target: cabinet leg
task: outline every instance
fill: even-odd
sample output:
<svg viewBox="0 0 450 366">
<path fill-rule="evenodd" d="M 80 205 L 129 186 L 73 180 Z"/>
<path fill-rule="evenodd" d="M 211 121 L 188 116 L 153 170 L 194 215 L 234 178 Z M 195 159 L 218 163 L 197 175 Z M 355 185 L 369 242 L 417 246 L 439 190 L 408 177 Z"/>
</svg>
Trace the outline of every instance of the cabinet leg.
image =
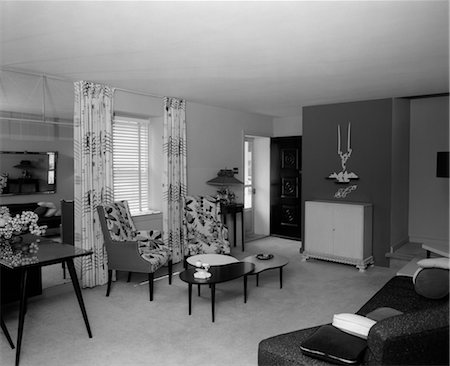
<svg viewBox="0 0 450 366">
<path fill-rule="evenodd" d="M 366 271 L 367 267 L 367 265 L 357 265 L 356 267 L 358 268 L 360 273 L 362 273 Z"/>
</svg>

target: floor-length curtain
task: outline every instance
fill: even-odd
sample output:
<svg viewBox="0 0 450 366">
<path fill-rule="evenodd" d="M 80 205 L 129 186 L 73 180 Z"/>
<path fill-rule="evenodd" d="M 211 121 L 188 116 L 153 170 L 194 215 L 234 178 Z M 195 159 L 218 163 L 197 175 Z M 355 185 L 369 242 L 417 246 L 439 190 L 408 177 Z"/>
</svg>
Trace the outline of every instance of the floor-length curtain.
<svg viewBox="0 0 450 366">
<path fill-rule="evenodd" d="M 103 237 L 99 224 L 96 209 L 99 204 L 112 202 L 113 197 L 112 190 L 112 119 L 113 109 L 112 105 L 113 89 L 107 86 L 84 81 L 74 82 L 75 93 L 74 116 L 74 203 L 75 209 L 74 216 L 75 246 L 85 249 L 93 250 L 93 255 L 80 258 L 81 262 L 81 283 L 83 287 L 91 287 L 105 284 L 107 280 L 107 259 L 103 244 Z"/>
<path fill-rule="evenodd" d="M 186 130 L 185 107 L 185 101 L 174 98 L 164 98 L 164 125 L 163 148 L 163 241 L 172 248 L 172 258 L 174 263 L 180 262 L 183 258 L 183 230 L 182 226 L 183 222 L 183 200 L 186 195 L 187 185 L 186 162 Z"/>
</svg>

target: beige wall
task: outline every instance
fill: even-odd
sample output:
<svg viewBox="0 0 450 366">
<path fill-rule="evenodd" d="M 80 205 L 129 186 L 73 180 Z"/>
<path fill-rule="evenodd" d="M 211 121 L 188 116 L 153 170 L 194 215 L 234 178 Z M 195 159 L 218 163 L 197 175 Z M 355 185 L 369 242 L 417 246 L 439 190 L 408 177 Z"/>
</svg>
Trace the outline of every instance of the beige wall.
<svg viewBox="0 0 450 366">
<path fill-rule="evenodd" d="M 48 194 L 42 193 L 38 194 L 7 196 L 0 196 L 0 205 L 15 203 L 40 202 L 40 201 L 53 202 L 58 207 L 61 200 L 64 199 L 69 200 L 73 199 L 73 128 L 70 126 L 58 126 L 54 125 L 46 126 L 41 124 L 28 122 L 16 122 L 0 121 L 0 150 L 5 151 L 25 151 L 36 152 L 57 151 L 58 155 L 57 159 L 56 192 L 53 194 Z M 0 172 L 2 170 L 0 161 Z"/>
<path fill-rule="evenodd" d="M 299 107 L 299 115 L 290 117 L 276 118 L 273 119 L 273 137 L 291 136 L 295 136 L 302 135 L 303 133 L 302 115 Z"/>
<path fill-rule="evenodd" d="M 239 173 L 236 177 L 243 182 L 243 145 L 244 133 L 256 135 L 270 136 L 272 131 L 272 118 L 270 117 L 236 111 L 193 103 L 188 103 L 186 112 L 187 126 L 188 182 L 188 193 L 193 195 L 200 194 L 216 194 L 216 188 L 205 183 L 216 176 L 218 171 L 225 168 L 233 169 L 235 167 L 239 168 Z M 238 201 L 243 201 L 243 187 L 234 188 Z"/>
</svg>

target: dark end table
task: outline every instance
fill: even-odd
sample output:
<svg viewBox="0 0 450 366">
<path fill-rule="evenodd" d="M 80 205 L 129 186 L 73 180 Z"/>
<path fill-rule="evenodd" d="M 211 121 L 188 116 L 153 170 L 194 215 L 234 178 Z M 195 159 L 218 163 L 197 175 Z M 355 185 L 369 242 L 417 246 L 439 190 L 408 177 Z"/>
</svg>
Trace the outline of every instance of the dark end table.
<svg viewBox="0 0 450 366">
<path fill-rule="evenodd" d="M 233 244 L 236 248 L 236 214 L 240 212 L 241 218 L 241 235 L 242 251 L 244 251 L 244 237 L 245 233 L 244 220 L 244 203 L 234 203 L 232 204 L 221 204 L 221 213 L 223 220 L 224 225 L 227 225 L 227 214 L 230 214 L 233 218 L 233 226 L 234 232 L 233 230 L 234 240 Z"/>
</svg>

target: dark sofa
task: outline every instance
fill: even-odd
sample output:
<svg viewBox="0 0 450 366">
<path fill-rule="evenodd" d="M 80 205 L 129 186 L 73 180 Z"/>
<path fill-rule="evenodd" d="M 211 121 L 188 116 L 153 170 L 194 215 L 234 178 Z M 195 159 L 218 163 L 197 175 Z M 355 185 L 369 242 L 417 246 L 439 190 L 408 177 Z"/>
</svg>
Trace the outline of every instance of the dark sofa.
<svg viewBox="0 0 450 366">
<path fill-rule="evenodd" d="M 379 307 L 389 307 L 403 312 L 403 314 L 379 321 L 370 329 L 363 363 L 369 365 L 436 365 L 449 364 L 449 303 L 448 296 L 439 300 L 431 300 L 416 293 L 411 277 L 397 276 L 387 282 L 356 314 L 364 316 Z M 304 355 L 299 346 L 314 333 L 320 326 L 296 331 L 271 337 L 260 342 L 258 352 L 258 366 L 331 365 L 327 362 Z"/>
<path fill-rule="evenodd" d="M 40 226 L 46 225 L 47 227 L 46 233 L 44 235 L 56 235 L 60 233 L 61 215 L 55 215 L 48 217 L 44 217 L 45 213 L 39 215 L 38 224 Z M 39 207 L 38 203 L 18 203 L 16 204 L 9 204 L 5 205 L 9 210 L 11 216 L 15 216 L 16 214 L 20 214 L 24 211 L 30 211 L 34 212 Z"/>
</svg>

